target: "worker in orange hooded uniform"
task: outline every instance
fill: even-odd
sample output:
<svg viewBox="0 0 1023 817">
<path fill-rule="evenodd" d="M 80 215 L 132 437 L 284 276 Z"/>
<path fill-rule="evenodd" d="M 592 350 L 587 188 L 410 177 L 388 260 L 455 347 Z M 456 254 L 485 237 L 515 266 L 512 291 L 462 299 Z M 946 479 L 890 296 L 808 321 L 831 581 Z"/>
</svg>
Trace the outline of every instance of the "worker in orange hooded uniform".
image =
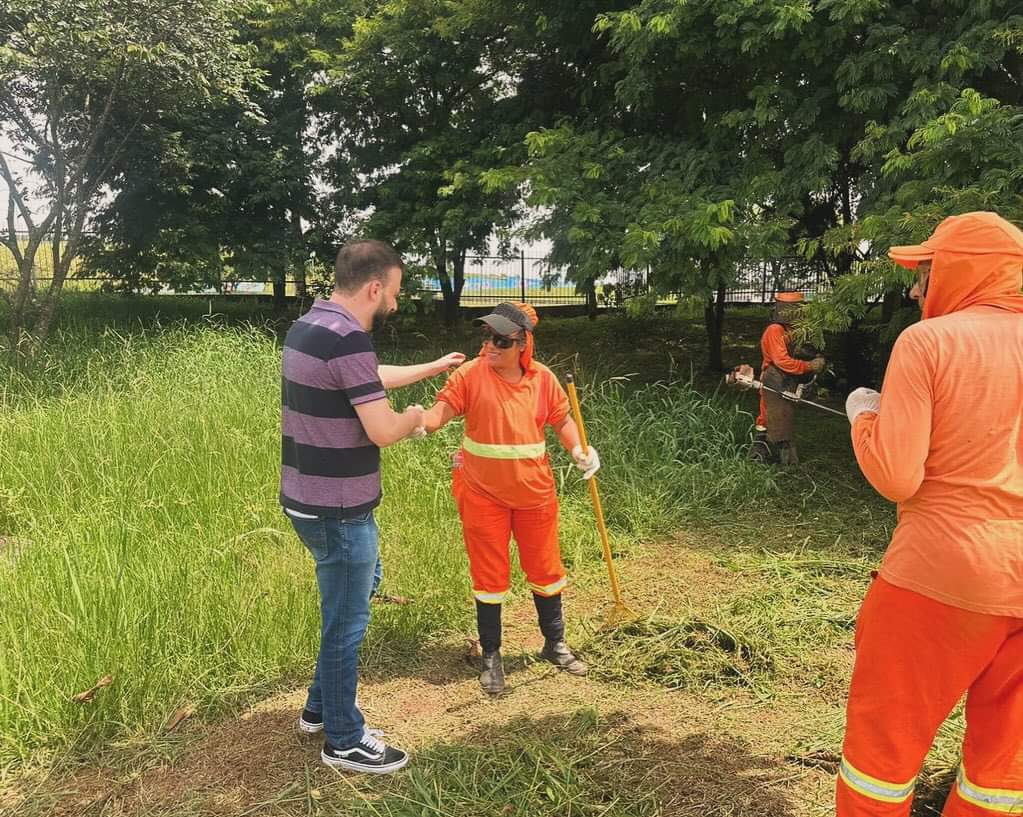
<svg viewBox="0 0 1023 817">
<path fill-rule="evenodd" d="M 920 303 L 923 320 L 903 332 L 894 346 L 880 394 L 864 388 L 854 391 L 846 401 L 856 458 L 865 476 L 880 493 L 898 504 L 898 523 L 880 569 L 860 609 L 856 633 L 856 657 L 848 703 L 846 732 L 837 789 L 837 817 L 902 817 L 909 815 L 916 777 L 938 729 L 965 692 L 966 729 L 961 766 L 943 813 L 947 817 L 988 817 L 1023 813 L 1023 295 L 1023 232 L 995 214 L 981 212 L 946 218 L 922 245 L 891 248 L 890 255 L 899 264 L 918 272 L 912 294 Z"/>
<path fill-rule="evenodd" d="M 558 526 L 559 506 L 554 479 L 545 443 L 545 427 L 551 426 L 587 480 L 601 467 L 597 452 L 591 446 L 584 455 L 577 426 L 571 417 L 567 396 L 551 370 L 534 360 L 533 330 L 538 320 L 535 310 L 527 304 L 501 303 L 489 314 L 473 322 L 483 329 L 483 346 L 479 356 L 453 372 L 425 417 L 425 431 L 434 432 L 458 415 L 465 418 L 464 438 L 454 464 L 452 490 L 461 519 L 476 604 L 478 628 L 482 653 L 480 683 L 486 693 L 497 695 L 504 691 L 505 683 L 501 653 L 501 606 L 510 588 L 509 541 L 514 533 L 521 564 L 531 589 L 545 643 L 541 657 L 572 674 L 585 675 L 588 667 L 571 652 L 565 640 L 561 596 L 567 580 L 559 548 Z"/>
<path fill-rule="evenodd" d="M 751 457 L 758 460 L 776 462 L 784 466 L 798 464 L 798 456 L 794 440 L 794 423 L 795 403 L 776 392 L 794 392 L 800 382 L 824 369 L 825 361 L 818 353 L 804 354 L 796 346 L 792 327 L 802 300 L 801 292 L 781 292 L 776 295 L 770 323 L 764 332 L 760 342 L 763 358 L 760 380 L 770 391 L 762 389 L 760 393 L 760 411 L 756 424 Z"/>
</svg>

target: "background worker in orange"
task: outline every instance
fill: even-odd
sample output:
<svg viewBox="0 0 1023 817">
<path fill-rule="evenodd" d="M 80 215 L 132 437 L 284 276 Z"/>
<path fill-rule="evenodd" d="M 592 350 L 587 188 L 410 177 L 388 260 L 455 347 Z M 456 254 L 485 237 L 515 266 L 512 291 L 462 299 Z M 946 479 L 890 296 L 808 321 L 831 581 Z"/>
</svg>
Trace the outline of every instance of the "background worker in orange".
<svg viewBox="0 0 1023 817">
<path fill-rule="evenodd" d="M 791 328 L 803 298 L 799 292 L 781 292 L 776 295 L 771 321 L 760 339 L 763 360 L 760 378 L 764 385 L 778 392 L 793 392 L 808 376 L 821 372 L 826 364 L 824 358 L 814 353 L 808 356 L 797 349 Z M 798 456 L 794 440 L 795 403 L 773 392 L 762 389 L 760 393 L 760 412 L 757 419 L 751 456 L 755 459 L 789 465 L 798 464 Z"/>
<path fill-rule="evenodd" d="M 959 775 L 943 812 L 946 817 L 986 817 L 1023 813 L 1023 295 L 1023 232 L 993 213 L 971 213 L 946 219 L 922 245 L 891 248 L 895 262 L 918 271 L 912 294 L 920 303 L 923 320 L 903 332 L 894 347 L 881 393 L 859 388 L 846 401 L 855 453 L 864 475 L 881 494 L 898 503 L 898 523 L 880 569 L 862 605 L 856 630 L 856 657 L 847 710 L 847 727 L 837 788 L 837 817 L 909 815 L 916 776 L 940 725 L 966 692 L 966 731 Z"/>
<path fill-rule="evenodd" d="M 484 342 L 480 355 L 453 372 L 425 417 L 425 429 L 434 432 L 456 416 L 465 416 L 464 436 L 453 473 L 452 491 L 460 514 L 474 592 L 482 656 L 480 683 L 486 692 L 499 695 L 506 687 L 500 651 L 502 604 L 510 588 L 509 540 L 514 533 L 520 562 L 532 590 L 545 645 L 540 656 L 573 674 L 586 674 L 586 665 L 574 656 L 565 641 L 561 597 L 567 579 L 561 559 L 558 534 L 559 507 L 553 474 L 545 446 L 545 427 L 551 426 L 588 480 L 600 467 L 599 457 L 592 446 L 584 457 L 577 427 L 570 415 L 567 395 L 552 372 L 533 358 L 536 312 L 526 304 L 501 303 L 490 314 L 473 322 L 483 327 Z"/>
</svg>

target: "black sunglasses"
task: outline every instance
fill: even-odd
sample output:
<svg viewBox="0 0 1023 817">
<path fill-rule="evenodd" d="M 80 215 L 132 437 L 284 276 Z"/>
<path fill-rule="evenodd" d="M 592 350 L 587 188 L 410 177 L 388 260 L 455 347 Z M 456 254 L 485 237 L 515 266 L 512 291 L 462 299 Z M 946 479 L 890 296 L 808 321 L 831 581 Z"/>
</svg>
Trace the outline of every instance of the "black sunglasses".
<svg viewBox="0 0 1023 817">
<path fill-rule="evenodd" d="M 484 343 L 489 342 L 497 349 L 508 349 L 515 345 L 516 339 L 500 335 L 485 329 L 482 332 L 482 338 Z"/>
</svg>

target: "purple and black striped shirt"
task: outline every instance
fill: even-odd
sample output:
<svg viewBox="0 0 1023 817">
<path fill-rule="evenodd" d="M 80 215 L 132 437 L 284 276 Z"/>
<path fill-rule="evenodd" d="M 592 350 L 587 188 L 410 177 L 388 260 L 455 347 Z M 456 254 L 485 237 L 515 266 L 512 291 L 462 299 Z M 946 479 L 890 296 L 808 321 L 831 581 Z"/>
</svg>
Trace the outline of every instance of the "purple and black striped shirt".
<svg viewBox="0 0 1023 817">
<path fill-rule="evenodd" d="M 332 301 L 316 300 L 311 309 L 291 326 L 284 341 L 282 380 L 282 462 L 280 500 L 285 509 L 318 516 L 349 518 L 365 515 L 379 504 L 381 497 L 380 452 L 367 435 L 353 406 L 387 397 L 378 375 L 378 363 L 371 336 L 347 310 Z"/>
</svg>

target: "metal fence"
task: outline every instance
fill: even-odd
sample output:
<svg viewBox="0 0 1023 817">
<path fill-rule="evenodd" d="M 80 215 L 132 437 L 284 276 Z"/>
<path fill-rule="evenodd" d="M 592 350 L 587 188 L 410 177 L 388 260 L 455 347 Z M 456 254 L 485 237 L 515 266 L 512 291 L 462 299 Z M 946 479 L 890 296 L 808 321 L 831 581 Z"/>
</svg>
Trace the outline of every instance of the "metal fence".
<svg viewBox="0 0 1023 817">
<path fill-rule="evenodd" d="M 480 256 L 467 260 L 461 302 L 468 306 L 485 305 L 504 300 L 518 300 L 543 305 L 586 304 L 586 297 L 569 278 L 567 269 L 554 267 L 545 259 L 521 255 L 511 258 Z M 777 291 L 798 291 L 809 297 L 831 289 L 826 265 L 796 257 L 787 257 L 767 261 L 748 261 L 737 267 L 735 282 L 726 290 L 726 302 L 733 304 L 753 304 L 770 303 Z M 620 307 L 630 298 L 649 294 L 652 286 L 649 271 L 616 269 L 596 280 L 594 287 L 597 306 Z M 428 276 L 420 280 L 419 297 L 439 299 L 443 296 L 437 278 Z M 670 302 L 678 300 L 678 293 L 665 296 L 662 301 Z"/>
<path fill-rule="evenodd" d="M 570 280 L 567 269 L 553 266 L 548 260 L 519 253 L 513 257 L 472 256 L 467 259 L 461 302 L 466 306 L 487 306 L 504 300 L 527 301 L 538 306 L 584 305 L 588 296 Z M 825 265 L 796 257 L 787 257 L 773 260 L 743 262 L 736 270 L 734 283 L 726 290 L 726 302 L 730 304 L 769 304 L 777 291 L 796 290 L 810 296 L 827 291 L 831 285 Z M 653 283 L 647 270 L 616 269 L 609 272 L 594 282 L 594 294 L 597 307 L 620 308 L 631 298 L 649 295 Z M 231 279 L 190 294 L 271 295 L 273 290 L 272 278 L 239 280 Z M 97 291 L 114 288 L 118 282 L 114 279 L 76 275 L 74 269 L 64 285 L 68 290 Z M 10 288 L 16 284 L 17 270 L 13 256 L 5 247 L 0 247 L 0 288 Z M 43 245 L 36 257 L 36 285 L 47 286 L 52 278 L 52 256 L 48 245 Z M 441 300 L 442 293 L 439 281 L 428 273 L 420 279 L 413 297 L 423 300 Z M 286 296 L 296 295 L 296 281 L 287 279 Z M 661 303 L 678 301 L 678 294 L 667 294 L 658 299 Z M 161 293 L 174 294 L 172 289 L 165 287 Z"/>
<path fill-rule="evenodd" d="M 541 306 L 586 304 L 586 296 L 569 277 L 567 269 L 555 267 L 546 258 L 530 257 L 521 254 L 509 258 L 494 256 L 472 256 L 467 258 L 464 274 L 465 281 L 460 300 L 467 306 L 482 306 L 508 300 L 525 301 Z M 632 293 L 647 290 L 647 274 L 619 269 L 610 272 L 596 282 L 595 289 L 599 305 L 603 290 L 611 288 Z M 428 274 L 419 279 L 417 297 L 442 299 L 442 291 L 438 278 Z"/>
</svg>

